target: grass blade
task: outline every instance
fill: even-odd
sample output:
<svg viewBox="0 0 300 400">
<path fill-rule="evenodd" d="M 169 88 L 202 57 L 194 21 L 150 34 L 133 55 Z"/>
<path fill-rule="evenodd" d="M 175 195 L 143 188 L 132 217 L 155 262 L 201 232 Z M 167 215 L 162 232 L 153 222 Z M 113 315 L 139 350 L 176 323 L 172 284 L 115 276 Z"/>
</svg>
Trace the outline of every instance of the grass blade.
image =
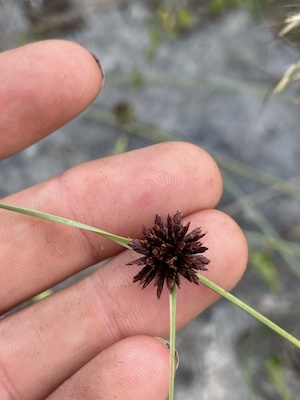
<svg viewBox="0 0 300 400">
<path fill-rule="evenodd" d="M 89 231 L 100 235 L 103 237 L 113 241 L 117 243 L 126 248 L 131 249 L 128 245 L 131 239 L 112 234 L 103 230 L 94 227 L 78 222 L 65 218 L 50 214 L 21 207 L 0 203 L 0 208 L 15 212 L 34 217 L 57 223 Z"/>
<path fill-rule="evenodd" d="M 251 307 L 227 291 L 211 281 L 207 278 L 200 274 L 196 274 L 200 282 L 205 285 L 231 302 L 265 325 L 269 328 L 288 341 L 300 349 L 300 340 L 295 337 L 289 333 Z"/>
</svg>

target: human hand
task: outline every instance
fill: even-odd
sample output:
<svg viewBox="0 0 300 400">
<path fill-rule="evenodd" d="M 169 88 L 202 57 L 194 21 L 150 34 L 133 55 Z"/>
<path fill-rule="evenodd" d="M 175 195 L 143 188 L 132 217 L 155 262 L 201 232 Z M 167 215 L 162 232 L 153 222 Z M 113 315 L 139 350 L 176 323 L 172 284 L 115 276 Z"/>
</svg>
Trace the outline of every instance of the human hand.
<svg viewBox="0 0 300 400">
<path fill-rule="evenodd" d="M 104 266 L 81 281 L 0 321 L 0 400 L 79 399 L 165 400 L 168 392 L 169 366 L 169 350 L 155 336 L 167 337 L 169 328 L 168 290 L 158 301 L 152 283 L 142 291 L 132 280 L 140 267 L 126 265 L 136 254 L 92 233 L 5 211 L 0 209 L 0 307 L 3 314 L 27 299 L 85 268 L 109 257 L 115 256 Z M 156 212 L 164 216 L 180 210 L 187 221 L 191 221 L 191 229 L 200 225 L 207 234 L 202 242 L 208 247 L 207 256 L 211 261 L 204 275 L 229 291 L 240 278 L 246 265 L 247 247 L 243 234 L 231 218 L 219 211 L 213 209 L 221 196 L 222 186 L 221 176 L 215 163 L 207 153 L 192 144 L 178 142 L 161 144 L 119 155 L 89 162 L 73 168 L 58 176 L 2 200 L 4 203 L 17 205 L 61 216 L 89 224 L 122 236 L 140 237 L 142 223 L 151 227 Z M 0 156 L 4 158 L 36 142 L 73 118 L 92 102 L 100 90 L 102 79 L 98 66 L 89 52 L 74 43 L 62 41 L 44 41 L 0 54 L 1 93 L 0 98 Z M 178 295 L 177 318 L 178 329 L 183 326 L 216 300 L 218 296 L 205 286 L 192 284 L 183 279 Z"/>
</svg>

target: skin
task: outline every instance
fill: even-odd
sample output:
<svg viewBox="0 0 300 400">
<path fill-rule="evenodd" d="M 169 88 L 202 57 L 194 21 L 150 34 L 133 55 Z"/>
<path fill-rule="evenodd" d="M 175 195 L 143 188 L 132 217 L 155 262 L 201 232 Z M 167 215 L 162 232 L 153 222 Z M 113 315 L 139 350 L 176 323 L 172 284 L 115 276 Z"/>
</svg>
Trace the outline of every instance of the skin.
<svg viewBox="0 0 300 400">
<path fill-rule="evenodd" d="M 0 305 L 2 314 L 18 304 L 92 264 L 113 256 L 110 262 L 83 280 L 51 296 L 0 321 L 0 396 L 1 400 L 78 399 L 166 400 L 168 392 L 169 349 L 156 337 L 168 337 L 169 323 L 168 293 L 166 287 L 159 302 L 152 282 L 144 291 L 131 280 L 139 270 L 139 266 L 124 266 L 128 261 L 137 258 L 137 254 L 91 233 L 9 212 L 0 209 L 0 275 Z M 155 213 L 162 215 L 174 214 L 179 207 L 186 221 L 191 221 L 191 230 L 200 225 L 207 234 L 202 240 L 209 249 L 205 255 L 212 260 L 206 276 L 229 291 L 234 287 L 244 272 L 247 258 L 246 241 L 240 229 L 230 217 L 214 209 L 222 194 L 222 181 L 218 167 L 210 156 L 197 146 L 188 143 L 176 142 L 151 146 L 124 154 L 92 161 L 73 168 L 59 175 L 0 201 L 55 214 L 86 223 L 123 236 L 141 237 L 141 223 L 152 226 Z M 69 121 L 86 108 L 96 97 L 102 86 L 102 77 L 96 62 L 88 51 L 74 43 L 54 40 L 32 44 L 0 54 L 0 156 L 4 158 L 29 146 Z M 178 295 L 177 323 L 179 329 L 217 300 L 217 295 L 204 286 L 192 284 L 183 279 Z"/>
</svg>

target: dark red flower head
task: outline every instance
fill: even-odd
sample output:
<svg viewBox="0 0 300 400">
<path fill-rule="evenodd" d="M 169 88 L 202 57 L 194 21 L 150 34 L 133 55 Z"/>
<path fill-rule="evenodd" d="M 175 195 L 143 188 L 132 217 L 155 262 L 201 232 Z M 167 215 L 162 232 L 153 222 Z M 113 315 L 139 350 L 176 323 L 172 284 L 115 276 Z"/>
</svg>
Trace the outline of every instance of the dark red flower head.
<svg viewBox="0 0 300 400">
<path fill-rule="evenodd" d="M 132 239 L 129 244 L 132 249 L 144 256 L 128 263 L 127 265 L 131 265 L 135 264 L 144 266 L 140 272 L 134 276 L 133 281 L 135 282 L 139 281 L 144 289 L 154 279 L 154 286 L 157 286 L 157 297 L 160 298 L 165 280 L 171 294 L 175 283 L 180 288 L 180 275 L 193 283 L 200 284 L 196 274 L 198 272 L 207 270 L 206 266 L 211 261 L 199 253 L 205 253 L 206 249 L 199 240 L 205 235 L 199 227 L 187 234 L 190 223 L 184 226 L 182 223 L 182 216 L 178 210 L 172 218 L 169 214 L 165 225 L 160 216 L 156 214 L 154 227 L 151 228 L 143 226 L 142 232 L 145 239 Z"/>
</svg>

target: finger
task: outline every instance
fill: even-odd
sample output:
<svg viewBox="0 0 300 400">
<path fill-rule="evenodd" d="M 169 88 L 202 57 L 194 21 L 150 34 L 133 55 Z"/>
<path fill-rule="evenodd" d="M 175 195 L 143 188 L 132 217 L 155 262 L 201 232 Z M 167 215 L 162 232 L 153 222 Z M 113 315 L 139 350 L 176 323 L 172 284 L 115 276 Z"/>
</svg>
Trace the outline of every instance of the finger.
<svg viewBox="0 0 300 400">
<path fill-rule="evenodd" d="M 102 399 L 109 400 L 117 399 L 128 400 L 166 400 L 168 392 L 169 366 L 169 350 L 162 342 L 154 338 L 143 336 L 136 336 L 122 340 L 111 346 L 95 357 L 64 383 L 46 399 L 49 400 L 78 400 L 91 399 L 98 400 Z"/>
<path fill-rule="evenodd" d="M 23 46 L 0 54 L 0 74 L 1 78 L 0 97 L 0 159 L 19 151 L 49 134 L 72 119 L 81 112 L 94 100 L 101 88 L 102 78 L 99 68 L 92 55 L 81 46 L 72 42 L 60 40 L 48 40 Z"/>
<path fill-rule="evenodd" d="M 202 209 L 214 207 L 220 198 L 222 185 L 220 173 L 215 163 L 207 153 L 193 145 L 179 142 L 160 144 L 128 153 L 91 162 L 72 169 L 61 175 L 41 184 L 4 199 L 4 203 L 15 204 L 77 220 L 123 236 L 136 237 L 140 235 L 142 223 L 152 224 L 155 213 L 167 214 L 175 212 L 179 207 L 183 215 Z M 9 212 L 5 210 L 0 210 L 1 219 L 0 230 L 1 243 L 0 284 L 0 307 L 2 311 L 49 287 L 80 270 L 110 256 L 122 250 L 122 248 L 94 234 L 76 229 Z"/>
<path fill-rule="evenodd" d="M 40 398 L 55 388 L 103 350 L 124 337 L 143 334 L 163 337 L 168 336 L 169 318 L 168 293 L 165 289 L 160 300 L 156 299 L 156 290 L 151 284 L 142 291 L 132 279 L 140 267 L 126 266 L 127 262 L 137 256 L 130 249 L 118 255 L 110 262 L 95 273 L 82 281 L 32 306 L 6 318 L 0 323 L 0 337 L 2 341 L 0 348 L 0 359 L 5 367 L 7 382 L 15 382 L 15 386 L 22 392 L 24 399 Z M 207 255 L 211 261 L 206 276 L 227 290 L 231 289 L 240 278 L 245 268 L 247 256 L 247 248 L 244 236 L 234 221 L 224 214 L 215 210 L 205 210 L 192 215 L 188 218 L 192 223 L 192 228 L 200 225 L 207 234 L 202 242 L 209 248 Z M 205 286 L 192 284 L 183 279 L 178 295 L 177 322 L 178 328 L 192 319 L 217 299 L 217 295 Z"/>
</svg>

